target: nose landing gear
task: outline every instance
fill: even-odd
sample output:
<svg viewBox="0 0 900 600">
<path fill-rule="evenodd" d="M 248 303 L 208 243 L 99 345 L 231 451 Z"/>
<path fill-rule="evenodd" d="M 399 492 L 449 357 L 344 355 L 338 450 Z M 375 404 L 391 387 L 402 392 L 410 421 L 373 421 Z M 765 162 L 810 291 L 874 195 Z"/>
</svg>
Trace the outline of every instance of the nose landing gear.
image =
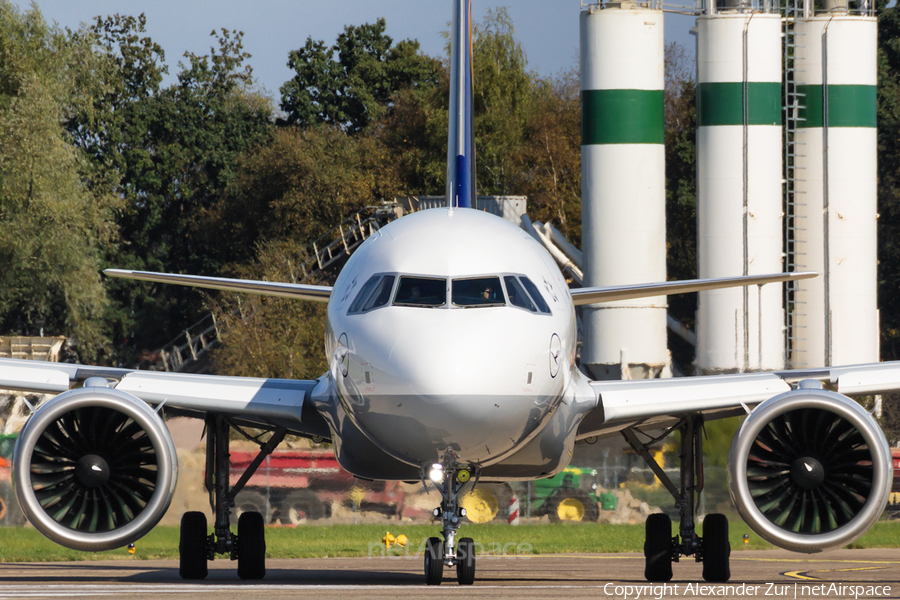
<svg viewBox="0 0 900 600">
<path fill-rule="evenodd" d="M 441 585 L 444 567 L 457 567 L 457 580 L 460 585 L 470 585 L 474 582 L 476 561 L 474 541 L 471 537 L 456 540 L 456 534 L 461 524 L 461 519 L 465 514 L 465 509 L 460 506 L 459 501 L 462 489 L 469 483 L 472 476 L 472 469 L 457 466 L 453 455 L 448 450 L 440 464 L 432 465 L 428 476 L 442 496 L 440 507 L 434 509 L 434 517 L 441 517 L 443 541 L 437 537 L 429 538 L 426 543 L 424 562 L 426 585 Z"/>
</svg>

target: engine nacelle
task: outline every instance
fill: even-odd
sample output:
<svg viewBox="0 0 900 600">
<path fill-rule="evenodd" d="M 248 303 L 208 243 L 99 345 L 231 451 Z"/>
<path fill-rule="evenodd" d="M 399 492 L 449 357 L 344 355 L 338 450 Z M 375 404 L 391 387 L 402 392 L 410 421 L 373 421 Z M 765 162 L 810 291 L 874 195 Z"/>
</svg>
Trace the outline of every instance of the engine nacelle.
<svg viewBox="0 0 900 600">
<path fill-rule="evenodd" d="M 13 461 L 13 477 L 19 502 L 29 521 L 44 535 L 60 545 L 83 551 L 103 551 L 123 546 L 140 538 L 159 522 L 171 502 L 177 478 L 177 456 L 172 439 L 163 421 L 150 406 L 132 395 L 104 386 L 105 380 L 95 379 L 85 383 L 98 385 L 63 392 L 39 407 L 18 436 Z"/>
<path fill-rule="evenodd" d="M 801 388 L 778 395 L 760 404 L 744 422 L 734 438 L 728 458 L 729 486 L 732 499 L 743 519 L 758 535 L 777 546 L 794 551 L 812 553 L 849 544 L 867 531 L 883 512 L 889 495 L 892 481 L 892 464 L 889 446 L 878 424 L 859 404 L 844 395 L 819 389 L 819 382 L 801 382 Z"/>
</svg>

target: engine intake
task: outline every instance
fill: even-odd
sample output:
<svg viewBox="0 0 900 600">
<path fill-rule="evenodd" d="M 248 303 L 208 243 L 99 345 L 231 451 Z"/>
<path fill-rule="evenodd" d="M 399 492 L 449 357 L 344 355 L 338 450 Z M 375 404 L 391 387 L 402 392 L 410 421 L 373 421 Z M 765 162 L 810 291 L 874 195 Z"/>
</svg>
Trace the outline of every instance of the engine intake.
<svg viewBox="0 0 900 600">
<path fill-rule="evenodd" d="M 729 455 L 729 487 L 732 498 L 741 516 L 756 533 L 771 543 L 790 550 L 812 553 L 848 544 L 867 531 L 883 512 L 889 495 L 892 479 L 891 455 L 885 436 L 876 422 L 859 404 L 845 396 L 820 389 L 806 388 L 783 393 L 760 404 L 744 422 L 735 436 Z"/>
<path fill-rule="evenodd" d="M 159 522 L 171 502 L 177 478 L 177 457 L 172 439 L 163 421 L 146 403 L 127 393 L 100 386 L 81 388 L 62 393 L 39 407 L 20 433 L 15 449 L 13 465 L 17 497 L 26 517 L 43 535 L 64 546 L 81 551 L 103 551 L 123 546 L 140 538 Z"/>
</svg>

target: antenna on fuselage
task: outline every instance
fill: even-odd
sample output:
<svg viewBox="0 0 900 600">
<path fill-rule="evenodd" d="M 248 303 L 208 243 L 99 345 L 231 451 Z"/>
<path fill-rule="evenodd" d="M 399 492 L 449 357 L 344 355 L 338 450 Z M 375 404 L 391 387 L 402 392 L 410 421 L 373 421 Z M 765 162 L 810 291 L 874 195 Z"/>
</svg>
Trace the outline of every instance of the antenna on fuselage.
<svg viewBox="0 0 900 600">
<path fill-rule="evenodd" d="M 473 125 L 473 84 L 471 0 L 453 0 L 453 16 L 451 38 L 450 95 L 447 164 L 447 182 L 446 195 L 448 208 L 473 208 L 475 201 L 475 180 L 474 176 L 475 160 Z"/>
</svg>

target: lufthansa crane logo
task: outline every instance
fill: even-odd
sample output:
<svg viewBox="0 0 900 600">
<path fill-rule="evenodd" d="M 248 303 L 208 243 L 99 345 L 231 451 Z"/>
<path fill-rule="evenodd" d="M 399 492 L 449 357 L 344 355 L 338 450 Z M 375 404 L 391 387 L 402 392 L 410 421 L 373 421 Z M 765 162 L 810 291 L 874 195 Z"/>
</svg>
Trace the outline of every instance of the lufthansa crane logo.
<svg viewBox="0 0 900 600">
<path fill-rule="evenodd" d="M 549 352 L 550 355 L 549 360 L 550 374 L 552 378 L 556 377 L 559 371 L 562 359 L 561 352 L 561 344 L 559 336 L 555 333 L 551 336 Z"/>
</svg>

